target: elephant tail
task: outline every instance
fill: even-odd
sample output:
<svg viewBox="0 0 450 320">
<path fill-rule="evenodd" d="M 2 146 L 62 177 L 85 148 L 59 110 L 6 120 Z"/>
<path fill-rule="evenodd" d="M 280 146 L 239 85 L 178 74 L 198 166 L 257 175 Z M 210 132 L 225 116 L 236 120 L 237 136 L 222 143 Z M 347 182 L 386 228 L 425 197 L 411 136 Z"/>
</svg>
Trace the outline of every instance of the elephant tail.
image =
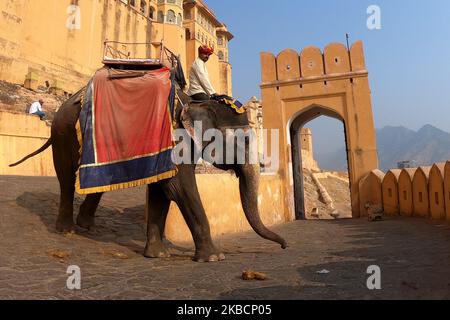
<svg viewBox="0 0 450 320">
<path fill-rule="evenodd" d="M 41 153 L 51 146 L 52 144 L 52 140 L 50 137 L 48 140 L 40 149 L 25 157 L 21 160 L 13 164 L 10 164 L 9 167 L 14 167 L 37 155 Z"/>
</svg>

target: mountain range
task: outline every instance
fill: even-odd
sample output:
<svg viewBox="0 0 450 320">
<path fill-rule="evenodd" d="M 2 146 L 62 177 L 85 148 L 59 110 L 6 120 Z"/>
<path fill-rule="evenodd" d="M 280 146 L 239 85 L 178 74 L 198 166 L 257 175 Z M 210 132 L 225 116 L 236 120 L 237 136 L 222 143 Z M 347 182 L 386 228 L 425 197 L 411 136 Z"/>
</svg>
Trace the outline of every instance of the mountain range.
<svg viewBox="0 0 450 320">
<path fill-rule="evenodd" d="M 450 134 L 431 125 L 426 125 L 419 130 L 415 131 L 401 126 L 395 127 L 390 125 L 376 131 L 379 163 L 380 170 L 386 171 L 393 168 L 397 168 L 398 162 L 407 161 L 411 161 L 415 166 L 430 165 L 434 163 L 450 160 Z M 345 147 L 333 152 L 321 154 L 315 156 L 321 168 L 325 170 L 334 170 L 338 171 L 347 170 L 347 160 Z"/>
</svg>

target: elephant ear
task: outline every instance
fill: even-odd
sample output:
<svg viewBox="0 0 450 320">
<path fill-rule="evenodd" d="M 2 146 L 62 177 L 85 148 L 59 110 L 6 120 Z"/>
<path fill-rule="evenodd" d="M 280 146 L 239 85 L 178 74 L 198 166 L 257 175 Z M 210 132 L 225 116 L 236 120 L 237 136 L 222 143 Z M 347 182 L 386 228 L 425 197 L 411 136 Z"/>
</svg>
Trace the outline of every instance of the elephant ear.
<svg viewBox="0 0 450 320">
<path fill-rule="evenodd" d="M 208 108 L 205 104 L 193 104 L 184 107 L 181 113 L 181 122 L 184 128 L 192 139 L 197 147 L 200 149 L 203 149 L 204 145 L 202 137 L 203 137 L 206 130 L 216 128 L 215 121 L 215 116 Z M 200 121 L 201 125 L 201 132 L 196 133 L 195 131 L 200 129 L 195 127 Z"/>
<path fill-rule="evenodd" d="M 250 127 L 248 116 L 246 112 L 239 114 L 234 109 L 227 105 L 219 103 L 215 101 L 211 101 L 208 105 L 208 107 L 212 113 L 214 113 L 216 128 L 220 130 L 241 128 L 245 129 Z"/>
<path fill-rule="evenodd" d="M 209 101 L 199 104 L 191 104 L 188 106 L 183 108 L 181 115 L 181 121 L 184 127 L 197 146 L 198 147 L 202 146 L 205 147 L 204 143 L 202 142 L 202 138 L 206 130 L 211 129 L 217 129 L 223 132 L 227 129 L 237 129 L 241 128 L 247 131 L 250 127 L 247 113 L 239 114 L 233 109 L 230 107 L 219 103 L 215 101 Z M 195 123 L 200 121 L 202 125 L 201 136 L 199 134 L 195 135 Z"/>
</svg>

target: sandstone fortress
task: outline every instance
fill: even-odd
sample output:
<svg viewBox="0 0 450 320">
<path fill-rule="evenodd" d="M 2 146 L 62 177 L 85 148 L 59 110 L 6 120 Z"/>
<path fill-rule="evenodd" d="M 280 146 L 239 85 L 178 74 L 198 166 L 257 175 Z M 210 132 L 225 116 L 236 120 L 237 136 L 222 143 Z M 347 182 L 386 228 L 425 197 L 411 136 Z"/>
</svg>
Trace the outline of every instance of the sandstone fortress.
<svg viewBox="0 0 450 320">
<path fill-rule="evenodd" d="M 228 44 L 233 36 L 207 5 L 201 0 L 41 0 L 5 0 L 0 2 L 0 79 L 35 89 L 40 86 L 49 88 L 58 93 L 73 93 L 83 87 L 96 70 L 101 67 L 104 53 L 103 46 L 105 40 L 127 43 L 149 43 L 153 45 L 125 45 L 117 42 L 114 48 L 135 58 L 159 57 L 160 42 L 180 57 L 187 75 L 189 67 L 197 56 L 197 48 L 202 44 L 207 44 L 215 48 L 215 53 L 207 64 L 212 82 L 217 91 L 224 94 L 232 95 L 232 69 L 229 60 Z"/>
</svg>

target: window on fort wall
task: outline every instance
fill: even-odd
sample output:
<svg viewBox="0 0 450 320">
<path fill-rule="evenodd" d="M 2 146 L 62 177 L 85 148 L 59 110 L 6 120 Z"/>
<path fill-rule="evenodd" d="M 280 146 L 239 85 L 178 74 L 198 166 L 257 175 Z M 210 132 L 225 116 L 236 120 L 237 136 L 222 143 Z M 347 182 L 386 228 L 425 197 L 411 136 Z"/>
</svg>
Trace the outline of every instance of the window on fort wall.
<svg viewBox="0 0 450 320">
<path fill-rule="evenodd" d="M 177 23 L 180 27 L 182 25 L 183 21 L 182 15 L 180 14 L 178 14 L 177 19 Z"/>
<path fill-rule="evenodd" d="M 218 54 L 219 60 L 222 61 L 224 60 L 224 53 L 221 51 L 219 51 Z"/>
<path fill-rule="evenodd" d="M 185 10 L 184 11 L 184 16 L 186 20 L 188 20 L 192 19 L 191 12 L 191 10 L 187 9 Z"/>
<path fill-rule="evenodd" d="M 154 7 L 150 7 L 149 13 L 149 17 L 150 19 L 155 20 L 155 15 L 156 9 Z"/>
<path fill-rule="evenodd" d="M 142 15 L 146 15 L 147 9 L 147 5 L 146 0 L 141 0 L 140 5 L 140 12 Z"/>
<path fill-rule="evenodd" d="M 219 46 L 223 46 L 223 37 L 219 37 L 218 40 L 218 44 Z"/>
<path fill-rule="evenodd" d="M 135 0 L 129 0 L 129 2 L 130 6 L 135 7 Z"/>
<path fill-rule="evenodd" d="M 186 40 L 191 40 L 191 32 L 189 28 L 186 28 Z"/>
<path fill-rule="evenodd" d="M 174 0 L 167 0 L 167 3 L 175 4 L 177 2 Z"/>
<path fill-rule="evenodd" d="M 167 23 L 174 24 L 176 24 L 176 16 L 174 11 L 172 10 L 168 10 L 167 15 Z"/>
<path fill-rule="evenodd" d="M 164 21 L 164 13 L 162 11 L 158 11 L 158 17 L 157 21 L 161 23 L 165 22 Z"/>
</svg>

